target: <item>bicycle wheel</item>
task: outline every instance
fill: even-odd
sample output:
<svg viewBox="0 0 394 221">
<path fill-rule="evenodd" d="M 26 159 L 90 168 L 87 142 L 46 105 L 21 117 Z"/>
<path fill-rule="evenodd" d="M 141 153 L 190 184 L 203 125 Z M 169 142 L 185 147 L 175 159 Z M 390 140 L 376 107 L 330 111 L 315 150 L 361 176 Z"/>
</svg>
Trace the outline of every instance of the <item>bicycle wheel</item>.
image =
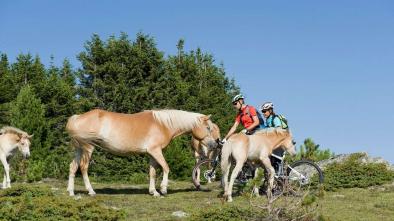
<svg viewBox="0 0 394 221">
<path fill-rule="evenodd" d="M 287 185 L 288 189 L 287 191 L 297 196 L 301 196 L 308 192 L 314 192 L 318 191 L 320 187 L 324 180 L 323 172 L 318 165 L 311 161 L 307 160 L 300 160 L 291 164 L 287 169 Z"/>
<path fill-rule="evenodd" d="M 222 183 L 218 182 L 220 183 L 217 182 L 220 181 L 222 176 L 222 172 L 220 166 L 220 162 L 215 161 L 213 160 L 208 159 L 201 161 L 195 165 L 194 169 L 193 167 L 192 177 L 193 183 L 198 190 L 203 189 L 203 190 L 207 190 L 215 187 L 217 188 Z"/>
</svg>

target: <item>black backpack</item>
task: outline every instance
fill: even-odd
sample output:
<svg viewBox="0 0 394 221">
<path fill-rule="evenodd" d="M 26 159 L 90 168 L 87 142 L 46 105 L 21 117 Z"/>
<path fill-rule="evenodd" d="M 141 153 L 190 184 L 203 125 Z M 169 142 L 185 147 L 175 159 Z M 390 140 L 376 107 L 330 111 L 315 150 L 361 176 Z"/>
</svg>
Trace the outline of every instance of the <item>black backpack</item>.
<svg viewBox="0 0 394 221">
<path fill-rule="evenodd" d="M 259 120 L 259 124 L 260 122 L 259 126 L 260 128 L 264 128 L 264 120 L 260 113 L 256 110 L 256 114 Z M 250 110 L 248 105 L 246 105 L 246 114 L 250 117 L 253 122 L 254 122 L 253 118 L 250 113 Z M 243 114 L 242 110 L 240 114 L 241 115 L 240 117 L 242 118 L 244 114 Z M 242 124 L 242 121 L 241 122 Z"/>
</svg>

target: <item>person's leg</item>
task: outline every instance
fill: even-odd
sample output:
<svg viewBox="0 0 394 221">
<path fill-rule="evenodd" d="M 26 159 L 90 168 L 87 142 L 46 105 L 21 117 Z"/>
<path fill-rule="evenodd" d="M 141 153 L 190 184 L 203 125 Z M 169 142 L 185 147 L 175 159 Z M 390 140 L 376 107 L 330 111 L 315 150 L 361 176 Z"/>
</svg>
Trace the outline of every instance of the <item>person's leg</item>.
<svg viewBox="0 0 394 221">
<path fill-rule="evenodd" d="M 273 156 L 270 156 L 271 164 L 274 167 L 276 175 L 278 173 L 279 167 L 282 161 L 282 160 L 279 159 Z M 284 150 L 282 148 L 278 148 L 273 151 L 273 154 L 277 155 L 275 156 L 283 157 Z"/>
</svg>

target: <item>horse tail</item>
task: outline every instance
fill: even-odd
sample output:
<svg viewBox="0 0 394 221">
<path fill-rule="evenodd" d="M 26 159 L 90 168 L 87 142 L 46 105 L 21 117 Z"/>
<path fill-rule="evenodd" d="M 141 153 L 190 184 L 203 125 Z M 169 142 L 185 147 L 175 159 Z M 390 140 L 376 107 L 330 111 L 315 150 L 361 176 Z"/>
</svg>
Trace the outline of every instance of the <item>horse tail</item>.
<svg viewBox="0 0 394 221">
<path fill-rule="evenodd" d="M 71 139 L 71 146 L 74 148 L 79 146 L 79 142 L 75 135 L 75 122 L 79 115 L 74 115 L 70 117 L 69 117 L 65 128 L 69 135 Z"/>
<path fill-rule="evenodd" d="M 71 137 L 73 137 L 75 132 L 75 120 L 80 116 L 78 115 L 74 115 L 70 117 L 69 116 L 66 126 L 66 131 L 68 132 Z"/>
</svg>

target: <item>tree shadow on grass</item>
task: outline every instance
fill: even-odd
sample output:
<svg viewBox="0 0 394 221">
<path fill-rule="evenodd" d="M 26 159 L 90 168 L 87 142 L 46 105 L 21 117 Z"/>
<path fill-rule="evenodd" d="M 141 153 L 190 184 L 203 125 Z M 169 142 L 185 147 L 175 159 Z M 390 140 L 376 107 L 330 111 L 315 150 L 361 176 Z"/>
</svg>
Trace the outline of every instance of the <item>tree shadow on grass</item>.
<svg viewBox="0 0 394 221">
<path fill-rule="evenodd" d="M 148 195 L 149 193 L 149 189 L 147 188 L 134 188 L 130 187 L 122 188 L 110 188 L 104 187 L 106 188 L 98 188 L 94 189 L 96 193 L 96 194 L 113 195 L 118 195 L 122 194 L 129 195 L 138 195 L 136 194 Z M 172 194 L 186 192 L 193 192 L 197 190 L 194 188 L 180 188 L 178 189 L 168 189 L 168 195 Z M 80 190 L 82 191 L 75 191 L 76 195 L 77 193 L 86 194 L 87 192 L 88 191 L 84 191 Z M 160 193 L 160 189 L 157 189 L 159 193 Z"/>
</svg>

